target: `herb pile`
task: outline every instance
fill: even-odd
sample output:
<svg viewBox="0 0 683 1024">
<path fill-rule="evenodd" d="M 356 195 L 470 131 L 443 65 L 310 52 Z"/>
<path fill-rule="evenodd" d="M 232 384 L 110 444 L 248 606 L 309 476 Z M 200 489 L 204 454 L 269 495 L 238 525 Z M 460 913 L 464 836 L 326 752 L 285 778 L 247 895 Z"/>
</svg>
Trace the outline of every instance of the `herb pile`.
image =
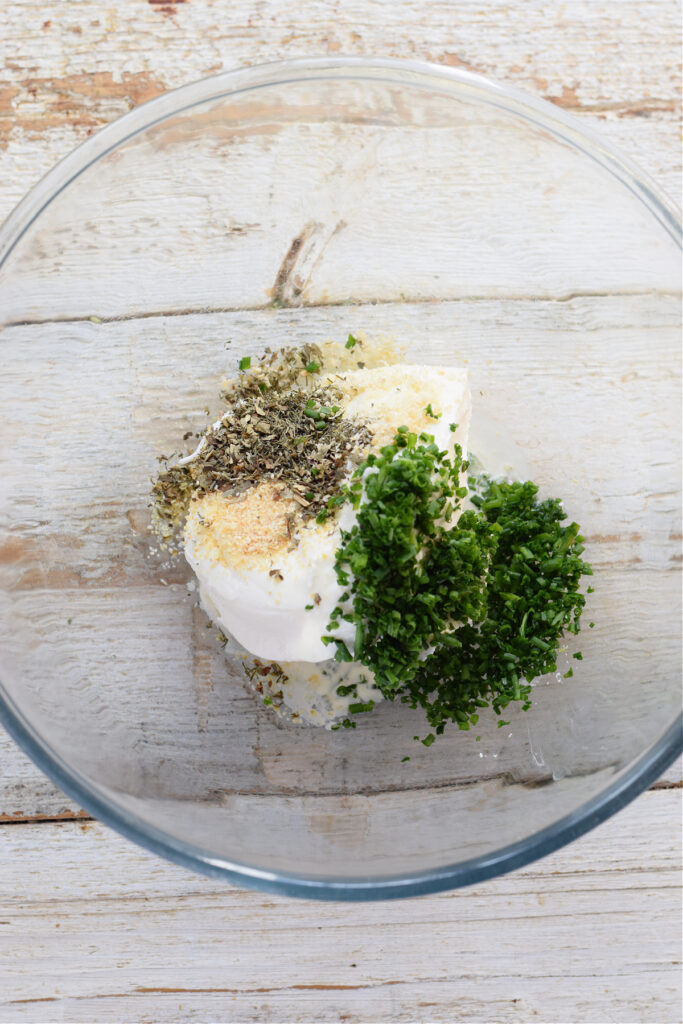
<svg viewBox="0 0 683 1024">
<path fill-rule="evenodd" d="M 302 521 L 315 516 L 321 523 L 339 500 L 343 480 L 348 476 L 349 468 L 360 461 L 359 452 L 369 445 L 372 435 L 362 423 L 342 415 L 340 392 L 330 381 L 320 381 L 324 363 L 320 348 L 309 345 L 299 348 L 265 353 L 252 368 L 250 356 L 241 359 L 239 379 L 230 382 L 220 397 L 228 407 L 217 428 L 206 430 L 194 457 L 163 469 L 152 485 L 152 504 L 159 533 L 169 538 L 181 524 L 192 498 L 211 491 L 238 492 L 265 479 L 283 483 L 300 508 Z"/>
<path fill-rule="evenodd" d="M 324 642 L 335 644 L 337 661 L 359 661 L 371 670 L 384 697 L 424 709 L 428 722 L 438 736 L 451 721 L 464 730 L 477 722 L 481 708 L 491 706 L 498 715 L 511 701 L 522 701 L 525 709 L 529 707 L 530 679 L 556 669 L 556 658 L 564 630 L 578 634 L 585 597 L 579 591 L 581 577 L 592 573 L 590 565 L 581 559 L 583 547 L 578 524 L 561 525 L 566 518 L 558 499 L 539 501 L 534 483 L 502 483 L 471 480 L 475 510 L 465 511 L 451 528 L 450 524 L 468 490 L 459 483 L 467 465 L 457 444 L 453 460 L 437 447 L 431 434 L 416 434 L 401 426 L 393 444 L 368 457 L 356 470 L 344 493 L 357 511 L 357 524 L 343 534 L 335 565 L 338 581 L 345 590 L 332 614 Z M 354 651 L 333 635 L 342 618 L 356 626 Z M 433 733 L 422 742 L 433 743 Z"/>
</svg>

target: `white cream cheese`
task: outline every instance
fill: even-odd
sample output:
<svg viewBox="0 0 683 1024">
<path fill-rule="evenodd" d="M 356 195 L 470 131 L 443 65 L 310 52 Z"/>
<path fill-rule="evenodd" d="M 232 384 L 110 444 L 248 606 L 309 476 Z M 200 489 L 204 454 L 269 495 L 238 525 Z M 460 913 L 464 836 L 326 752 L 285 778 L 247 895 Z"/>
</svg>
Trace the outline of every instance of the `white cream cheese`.
<svg viewBox="0 0 683 1024">
<path fill-rule="evenodd" d="M 352 705 L 360 703 L 367 705 L 371 702 L 375 705 L 384 699 L 382 693 L 374 685 L 372 673 L 360 664 L 338 663 L 331 660 L 322 663 L 291 662 L 280 665 L 288 680 L 281 685 L 282 705 L 279 710 L 283 717 L 292 718 L 315 725 L 331 725 L 347 716 Z"/>
<path fill-rule="evenodd" d="M 313 520 L 298 528 L 292 537 L 291 518 L 299 509 L 281 484 L 265 481 L 236 496 L 215 492 L 191 503 L 184 537 L 186 558 L 198 577 L 202 602 L 216 623 L 252 654 L 267 661 L 316 663 L 328 659 L 330 653 L 320 639 L 342 592 L 334 570 L 335 553 L 341 542 L 341 531 L 350 529 L 357 515 L 348 503 L 334 522 L 320 525 Z M 378 368 L 347 371 L 333 375 L 334 384 L 342 390 L 344 415 L 364 421 L 374 436 L 368 452 L 390 443 L 402 423 L 414 431 L 431 433 L 439 447 L 451 453 L 456 442 L 466 451 L 471 405 L 467 370 L 398 364 Z M 343 622 L 335 635 L 349 642 L 353 639 L 352 628 Z M 454 433 L 450 428 L 451 422 L 459 425 Z"/>
</svg>

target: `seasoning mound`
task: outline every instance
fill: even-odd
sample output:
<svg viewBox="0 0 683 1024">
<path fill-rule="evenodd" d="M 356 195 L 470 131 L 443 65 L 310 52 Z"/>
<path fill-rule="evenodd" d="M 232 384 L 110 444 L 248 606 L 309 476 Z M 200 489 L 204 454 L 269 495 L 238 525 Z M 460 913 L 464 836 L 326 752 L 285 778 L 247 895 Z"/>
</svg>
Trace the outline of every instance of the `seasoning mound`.
<svg viewBox="0 0 683 1024">
<path fill-rule="evenodd" d="M 324 359 L 322 347 L 308 345 L 303 348 L 266 352 L 252 368 L 250 359 L 242 359 L 240 377 L 225 383 L 221 396 L 227 408 L 221 419 L 205 432 L 194 454 L 166 467 L 158 476 L 152 487 L 152 505 L 155 530 L 167 542 L 182 525 L 192 500 L 217 492 L 233 496 L 267 480 L 283 484 L 282 496 L 298 505 L 297 518 L 303 522 L 329 511 L 330 501 L 339 493 L 342 481 L 359 461 L 373 438 L 363 421 L 343 415 L 342 392 L 332 375 L 323 373 Z M 331 349 L 332 374 L 343 366 L 343 357 Z"/>
<path fill-rule="evenodd" d="M 272 558 L 285 551 L 294 541 L 293 524 L 300 507 L 295 500 L 286 496 L 286 490 L 282 485 L 268 481 L 255 485 L 238 495 L 226 495 L 221 492 L 210 492 L 191 503 L 185 530 L 186 543 L 191 537 L 196 546 L 197 554 L 211 563 L 235 567 L 267 566 L 270 572 Z"/>
</svg>

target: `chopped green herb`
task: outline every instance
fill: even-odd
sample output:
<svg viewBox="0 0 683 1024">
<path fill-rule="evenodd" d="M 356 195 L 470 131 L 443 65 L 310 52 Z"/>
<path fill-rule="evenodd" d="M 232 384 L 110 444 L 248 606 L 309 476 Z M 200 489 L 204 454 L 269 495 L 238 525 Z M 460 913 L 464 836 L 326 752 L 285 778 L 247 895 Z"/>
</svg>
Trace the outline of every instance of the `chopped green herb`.
<svg viewBox="0 0 683 1024">
<path fill-rule="evenodd" d="M 573 677 L 573 669 L 570 667 L 568 671 L 563 674 L 563 678 L 569 678 Z"/>
<path fill-rule="evenodd" d="M 239 366 L 240 372 L 250 368 L 251 364 L 251 357 L 247 356 L 240 359 Z"/>
<path fill-rule="evenodd" d="M 348 349 L 352 349 L 357 343 L 357 339 L 351 334 L 349 334 L 345 347 Z"/>
<path fill-rule="evenodd" d="M 309 604 L 305 606 L 305 610 L 312 610 L 314 609 L 314 605 L 313 604 Z"/>
<path fill-rule="evenodd" d="M 583 656 L 581 652 L 576 652 L 573 654 L 573 658 L 577 660 L 583 660 Z"/>
<path fill-rule="evenodd" d="M 451 528 L 467 490 L 460 484 L 467 467 L 458 444 L 451 460 L 428 433 L 418 437 L 406 427 L 400 427 L 392 444 L 368 456 L 355 472 L 344 494 L 358 512 L 355 526 L 343 533 L 335 564 L 338 582 L 348 593 L 352 609 L 343 616 L 357 628 L 353 657 L 373 671 L 376 684 L 384 696 L 423 709 L 436 736 L 451 722 L 464 731 L 477 723 L 481 707 L 491 706 L 498 716 L 513 700 L 528 710 L 532 678 L 556 670 L 557 651 L 564 631 L 577 634 L 585 598 L 579 591 L 580 579 L 592 570 L 580 556 L 583 550 L 578 524 L 561 525 L 566 518 L 559 500 L 536 501 L 537 487 L 531 483 L 499 483 L 483 478 L 473 498 L 476 510 L 463 512 Z M 337 641 L 337 657 L 351 654 Z M 334 614 L 329 629 L 339 624 Z"/>
<path fill-rule="evenodd" d="M 349 712 L 353 714 L 363 713 L 372 711 L 374 707 L 374 701 L 371 700 L 365 703 L 361 702 L 353 703 L 349 705 Z"/>
<path fill-rule="evenodd" d="M 306 372 L 311 374 L 316 373 L 320 370 L 320 365 L 316 360 L 311 360 L 305 367 Z"/>
<path fill-rule="evenodd" d="M 440 413 L 434 413 L 431 403 L 429 403 L 424 410 L 426 415 L 436 420 L 440 419 L 442 414 Z"/>
<path fill-rule="evenodd" d="M 357 696 L 357 683 L 353 683 L 348 685 L 340 685 L 336 688 L 336 692 L 338 696 L 344 697 L 350 695 Z"/>
<path fill-rule="evenodd" d="M 410 756 L 405 756 L 401 759 L 401 763 L 403 763 L 407 762 L 411 760 Z"/>
<path fill-rule="evenodd" d="M 334 638 L 337 648 L 334 656 L 334 660 L 340 662 L 351 662 L 353 659 L 344 641 Z"/>
</svg>

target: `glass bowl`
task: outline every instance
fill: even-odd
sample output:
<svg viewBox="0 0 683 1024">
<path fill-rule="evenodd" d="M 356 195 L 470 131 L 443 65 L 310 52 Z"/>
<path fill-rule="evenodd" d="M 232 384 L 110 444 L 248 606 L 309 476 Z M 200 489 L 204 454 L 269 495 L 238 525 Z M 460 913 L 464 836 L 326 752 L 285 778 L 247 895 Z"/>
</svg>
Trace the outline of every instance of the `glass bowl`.
<svg viewBox="0 0 683 1024">
<path fill-rule="evenodd" d="M 358 900 L 411 895 L 477 882 L 544 855 L 603 820 L 649 784 L 680 750 L 680 458 L 679 353 L 680 224 L 674 209 L 641 174 L 555 107 L 465 72 L 397 61 L 334 58 L 291 61 L 222 74 L 153 100 L 100 131 L 49 173 L 11 215 L 0 233 L 1 388 L 5 437 L 0 457 L 0 661 L 2 721 L 38 765 L 87 810 L 143 846 L 202 873 L 287 894 Z M 345 337 L 359 331 L 408 343 L 408 361 L 469 367 L 477 422 L 523 452 L 531 476 L 581 523 L 596 576 L 584 621 L 596 624 L 571 641 L 559 674 L 536 681 L 531 710 L 509 709 L 504 727 L 484 712 L 476 732 L 451 729 L 429 749 L 412 739 L 426 731 L 419 712 L 384 703 L 353 732 L 282 725 L 247 689 L 187 588 L 188 567 L 166 564 L 147 533 L 149 484 L 158 459 L 215 411 L 220 377 L 268 346 Z"/>
</svg>

